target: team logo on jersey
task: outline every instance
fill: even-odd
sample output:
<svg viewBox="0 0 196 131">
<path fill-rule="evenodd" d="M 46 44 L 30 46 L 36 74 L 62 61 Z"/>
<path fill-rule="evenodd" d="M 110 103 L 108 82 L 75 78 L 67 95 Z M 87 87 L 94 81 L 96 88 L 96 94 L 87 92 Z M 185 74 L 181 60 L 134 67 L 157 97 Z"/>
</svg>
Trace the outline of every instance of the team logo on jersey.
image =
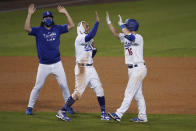
<svg viewBox="0 0 196 131">
<path fill-rule="evenodd" d="M 126 49 L 129 49 L 129 46 L 130 48 L 133 42 L 131 41 L 128 42 L 127 40 L 124 45 L 125 50 Z"/>
<path fill-rule="evenodd" d="M 91 51 L 92 50 L 92 46 L 87 44 L 84 46 L 84 50 L 87 51 Z"/>
<path fill-rule="evenodd" d="M 134 42 L 133 41 L 132 46 L 139 46 L 139 44 Z"/>
<path fill-rule="evenodd" d="M 44 38 L 47 42 L 54 41 L 55 41 L 57 36 L 55 32 L 49 32 L 46 34 L 44 32 L 43 36 Z"/>
</svg>

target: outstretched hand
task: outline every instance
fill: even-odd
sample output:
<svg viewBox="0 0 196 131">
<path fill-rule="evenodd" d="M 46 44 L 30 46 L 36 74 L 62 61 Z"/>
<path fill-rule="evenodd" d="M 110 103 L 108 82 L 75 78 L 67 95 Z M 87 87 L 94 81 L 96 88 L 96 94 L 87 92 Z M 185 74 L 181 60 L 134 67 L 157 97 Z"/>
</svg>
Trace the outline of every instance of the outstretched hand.
<svg viewBox="0 0 196 131">
<path fill-rule="evenodd" d="M 111 21 L 109 17 L 109 13 L 107 11 L 106 13 L 106 20 L 107 24 L 111 24 Z"/>
<path fill-rule="evenodd" d="M 58 5 L 57 8 L 58 12 L 61 13 L 65 14 L 68 13 L 66 9 L 67 8 L 62 7 L 64 6 Z"/>
<path fill-rule="evenodd" d="M 119 21 L 118 22 L 119 26 L 124 25 L 124 23 L 123 23 L 121 15 L 119 13 L 118 18 L 119 16 Z"/>
<path fill-rule="evenodd" d="M 100 21 L 97 10 L 96 12 L 96 21 L 99 22 Z"/>
<path fill-rule="evenodd" d="M 29 5 L 28 10 L 28 14 L 32 15 L 32 13 L 33 15 L 36 10 L 35 5 L 33 3 Z"/>
</svg>

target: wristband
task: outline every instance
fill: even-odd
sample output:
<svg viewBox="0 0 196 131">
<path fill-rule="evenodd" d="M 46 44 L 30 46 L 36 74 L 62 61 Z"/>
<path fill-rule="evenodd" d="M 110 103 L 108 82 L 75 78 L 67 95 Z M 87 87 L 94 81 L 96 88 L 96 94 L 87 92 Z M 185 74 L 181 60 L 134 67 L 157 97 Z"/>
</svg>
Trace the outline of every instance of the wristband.
<svg viewBox="0 0 196 131">
<path fill-rule="evenodd" d="M 119 26 L 122 28 L 120 29 L 124 29 L 125 27 L 125 25 L 123 24 Z"/>
</svg>

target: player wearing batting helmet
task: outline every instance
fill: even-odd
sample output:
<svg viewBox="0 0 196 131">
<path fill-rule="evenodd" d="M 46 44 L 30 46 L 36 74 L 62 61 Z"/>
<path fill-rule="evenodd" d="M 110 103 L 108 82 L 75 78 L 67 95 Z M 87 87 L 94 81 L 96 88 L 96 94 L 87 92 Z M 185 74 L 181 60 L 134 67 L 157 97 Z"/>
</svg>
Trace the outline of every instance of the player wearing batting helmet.
<svg viewBox="0 0 196 131">
<path fill-rule="evenodd" d="M 139 27 L 139 22 L 138 24 L 137 20 L 133 19 L 128 19 L 124 22 L 126 23 L 124 24 L 129 31 L 137 31 Z"/>
<path fill-rule="evenodd" d="M 123 43 L 124 47 L 125 63 L 127 64 L 128 68 L 129 80 L 126 88 L 125 93 L 124 99 L 120 107 L 120 108 L 117 109 L 115 113 L 109 113 L 109 116 L 113 119 L 119 122 L 120 122 L 121 119 L 123 115 L 128 109 L 130 106 L 131 102 L 133 98 L 136 100 L 138 107 L 138 112 L 139 110 L 138 116 L 137 118 L 131 119 L 131 121 L 136 122 L 147 122 L 146 108 L 145 101 L 142 91 L 142 82 L 146 76 L 147 72 L 147 70 L 144 59 L 143 58 L 143 38 L 139 33 L 138 35 L 137 31 L 139 27 L 139 23 L 134 19 L 127 19 L 125 23 L 122 22 L 122 18 L 119 14 L 119 21 L 118 23 L 122 30 L 122 33 L 119 33 L 111 23 L 111 21 L 107 12 L 106 14 L 106 20 L 110 30 L 113 34 L 116 37 Z"/>
</svg>

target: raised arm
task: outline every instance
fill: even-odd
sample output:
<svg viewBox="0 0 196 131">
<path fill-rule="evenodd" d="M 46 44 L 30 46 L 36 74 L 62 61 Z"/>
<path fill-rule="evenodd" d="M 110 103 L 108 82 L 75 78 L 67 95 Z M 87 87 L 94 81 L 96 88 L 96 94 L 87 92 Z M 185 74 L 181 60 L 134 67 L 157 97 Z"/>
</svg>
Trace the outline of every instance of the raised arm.
<svg viewBox="0 0 196 131">
<path fill-rule="evenodd" d="M 24 29 L 25 31 L 30 32 L 32 31 L 30 21 L 31 21 L 31 17 L 32 15 L 36 10 L 35 6 L 33 5 L 35 4 L 30 4 L 28 8 L 28 14 L 25 22 Z"/>
<path fill-rule="evenodd" d="M 75 25 L 71 17 L 68 12 L 63 6 L 60 5 L 58 6 L 57 7 L 58 12 L 64 14 L 66 16 L 68 23 L 68 30 L 72 29 Z"/>
<path fill-rule="evenodd" d="M 119 22 L 118 23 L 121 28 L 123 33 L 125 34 L 125 38 L 131 41 L 134 41 L 135 40 L 135 36 L 128 30 L 122 20 L 122 17 L 119 15 L 118 14 L 119 18 Z"/>
<path fill-rule="evenodd" d="M 119 39 L 119 33 L 117 29 L 113 26 L 109 17 L 109 13 L 107 11 L 106 13 L 106 21 L 108 25 L 110 30 L 115 37 Z"/>
<path fill-rule="evenodd" d="M 119 18 L 119 22 L 118 23 L 122 30 L 122 31 L 125 35 L 129 35 L 131 33 L 125 26 L 122 20 L 122 18 L 119 14 L 118 16 Z"/>
<path fill-rule="evenodd" d="M 94 37 L 96 34 L 99 24 L 100 19 L 99 18 L 97 10 L 96 12 L 96 22 L 93 28 L 88 35 L 85 36 L 85 42 L 87 42 L 91 40 L 93 37 L 94 39 Z"/>
</svg>

